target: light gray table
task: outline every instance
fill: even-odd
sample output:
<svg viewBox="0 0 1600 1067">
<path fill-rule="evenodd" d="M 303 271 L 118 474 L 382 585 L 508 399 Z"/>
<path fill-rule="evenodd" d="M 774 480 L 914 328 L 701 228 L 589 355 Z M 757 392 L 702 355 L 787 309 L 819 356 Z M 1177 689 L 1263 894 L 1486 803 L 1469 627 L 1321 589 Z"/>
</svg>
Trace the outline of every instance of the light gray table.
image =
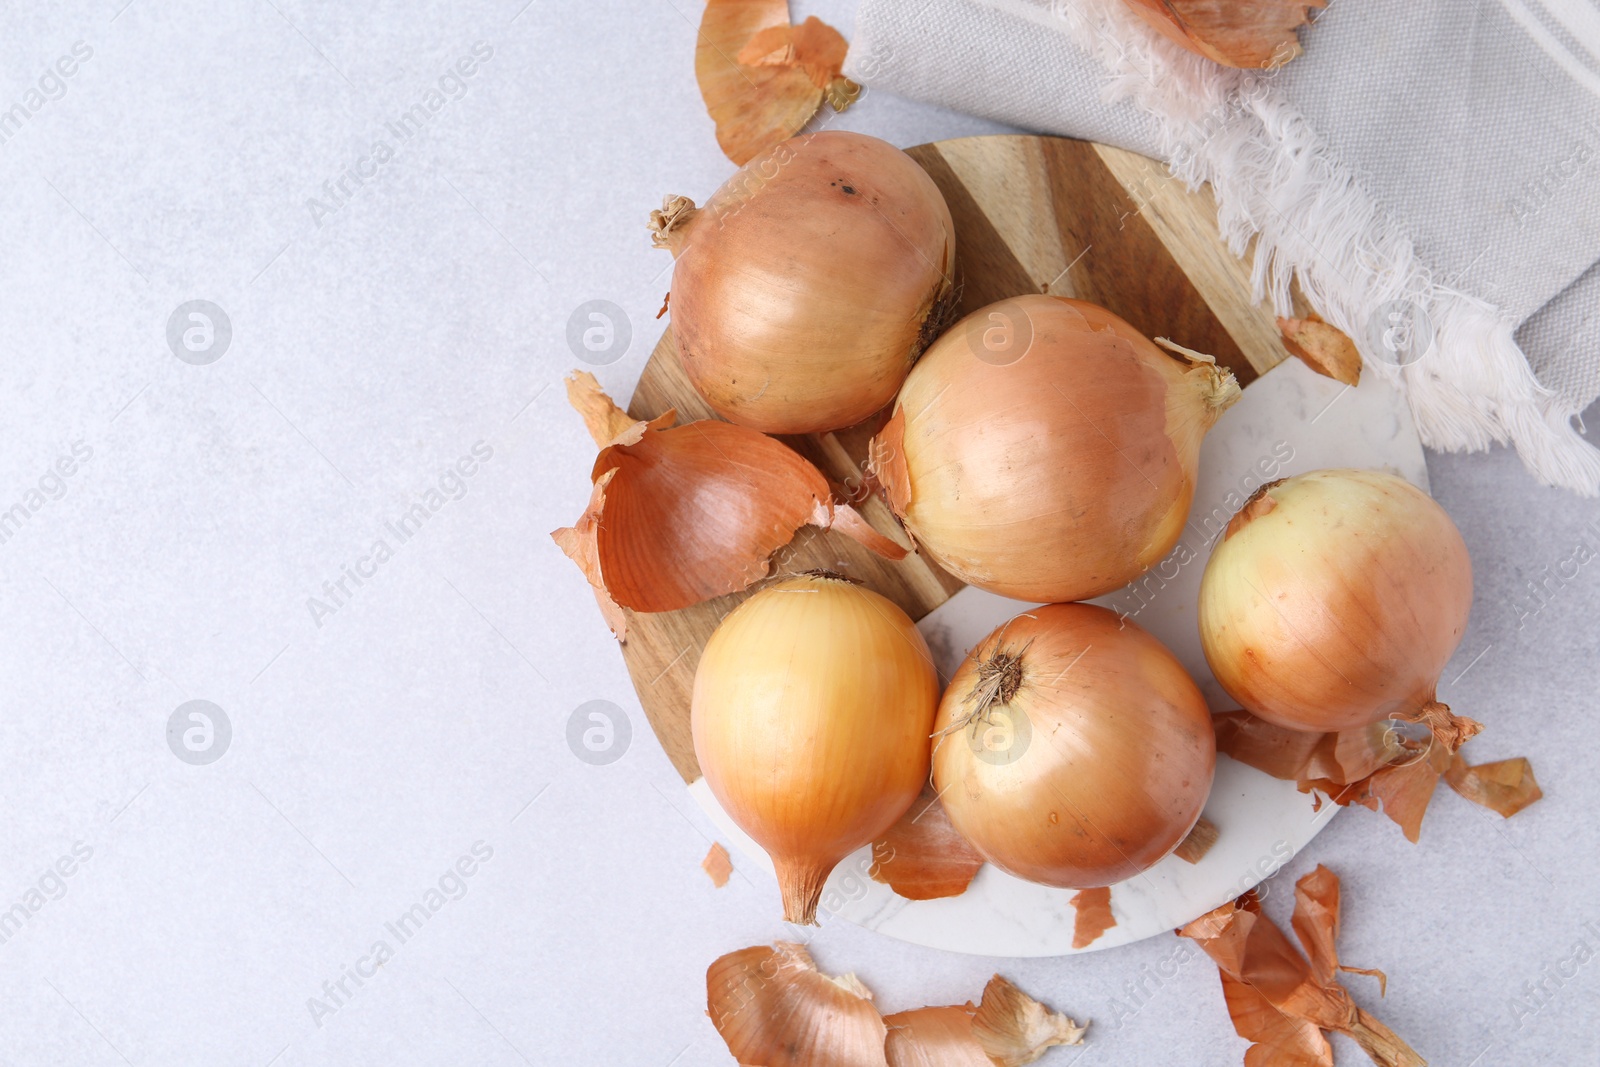
<svg viewBox="0 0 1600 1067">
<path fill-rule="evenodd" d="M 0 17 L 0 486 L 0 670 L 0 1064 L 613 1064 L 659 1067 L 731 1063 L 704 1014 L 704 967 L 723 951 L 784 936 L 773 884 L 747 869 L 718 891 L 698 868 L 712 834 L 653 740 L 584 583 L 546 536 L 582 510 L 592 447 L 560 397 L 569 316 L 591 299 L 625 309 L 632 341 L 600 377 L 625 397 L 657 336 L 667 257 L 650 249 L 642 221 L 664 192 L 705 195 L 727 175 L 691 76 L 696 7 L 685 2 L 330 5 L 301 0 L 68 0 L 45 11 L 8 3 Z M 1435 492 L 1459 522 L 1479 569 L 1474 617 L 1441 696 L 1490 724 L 1474 756 L 1530 755 L 1548 796 L 1509 824 L 1442 792 L 1417 847 L 1369 812 L 1344 814 L 1282 878 L 1328 863 L 1346 882 L 1345 959 L 1388 971 L 1391 997 L 1352 977 L 1358 998 L 1440 1065 L 1595 1062 L 1600 964 L 1583 964 L 1518 1025 L 1511 997 L 1560 970 L 1581 940 L 1600 950 L 1593 759 L 1600 562 L 1587 565 L 1531 612 L 1525 585 L 1561 568 L 1579 542 L 1600 549 L 1600 508 L 1531 484 L 1512 455 L 1430 457 Z M 964 958 L 897 943 L 833 922 L 813 942 L 825 968 L 857 971 L 888 1010 L 974 998 L 995 969 L 1092 1026 L 1088 1045 L 1045 1063 L 1232 1064 L 1241 1060 L 1210 963 L 1194 962 L 1163 982 L 1147 977 L 1177 943 L 1168 938 L 1068 962 Z M 875 95 L 840 123 L 905 144 L 994 130 L 985 123 Z M 568 717 L 590 699 L 621 706 L 632 738 L 615 763 L 587 764 L 567 744 Z M 230 329 L 183 336 L 194 299 L 222 308 Z M 180 707 L 209 700 L 212 736 Z M 849 29 L 846 0 L 814 9 Z"/>
</svg>

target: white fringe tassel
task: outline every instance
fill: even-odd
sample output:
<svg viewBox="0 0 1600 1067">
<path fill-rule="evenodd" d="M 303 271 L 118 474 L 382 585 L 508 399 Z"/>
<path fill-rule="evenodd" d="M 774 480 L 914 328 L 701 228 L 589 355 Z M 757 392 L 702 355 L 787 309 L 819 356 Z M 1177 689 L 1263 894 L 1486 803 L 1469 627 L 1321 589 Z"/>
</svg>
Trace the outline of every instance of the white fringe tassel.
<svg viewBox="0 0 1600 1067">
<path fill-rule="evenodd" d="M 978 0 L 1018 17 L 1068 30 L 1076 45 L 1103 63 L 1111 75 L 1107 99 L 1129 98 L 1153 116 L 1171 173 L 1194 189 L 1209 181 L 1218 204 L 1220 229 L 1235 254 L 1245 256 L 1254 242 L 1252 278 L 1256 300 L 1269 296 L 1278 315 L 1291 315 L 1290 281 L 1297 277 L 1303 293 L 1324 318 L 1353 338 L 1371 371 L 1403 384 L 1421 439 L 1427 446 L 1443 451 L 1479 451 L 1497 442 L 1514 445 L 1525 466 L 1539 481 L 1591 496 L 1600 494 L 1600 454 L 1572 425 L 1577 414 L 1538 382 L 1513 336 L 1514 325 L 1496 308 L 1435 279 L 1400 226 L 1381 212 L 1347 167 L 1333 157 L 1302 115 L 1271 88 L 1271 72 L 1229 71 L 1160 37 L 1129 13 L 1122 0 L 1051 0 L 1048 6 L 1023 0 Z M 1413 307 L 1415 318 L 1432 332 L 1433 344 L 1420 358 L 1398 367 L 1394 355 L 1373 340 L 1372 317 L 1392 301 Z"/>
</svg>

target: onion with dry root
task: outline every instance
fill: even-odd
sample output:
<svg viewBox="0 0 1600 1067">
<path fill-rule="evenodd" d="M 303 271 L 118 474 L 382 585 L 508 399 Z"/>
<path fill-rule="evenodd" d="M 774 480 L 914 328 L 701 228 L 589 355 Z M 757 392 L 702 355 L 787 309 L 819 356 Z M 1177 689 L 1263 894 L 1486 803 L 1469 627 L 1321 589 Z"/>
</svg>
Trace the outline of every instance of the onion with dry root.
<svg viewBox="0 0 1600 1067">
<path fill-rule="evenodd" d="M 1018 599 L 1045 602 L 1080 601 L 1120 588 L 1166 556 L 1179 538 L 1192 501 L 1201 439 L 1241 392 L 1231 373 L 1204 355 L 1184 351 L 1190 365 L 1176 360 L 1107 309 L 1072 299 L 1032 295 L 992 304 L 957 323 L 924 354 L 900 391 L 892 418 L 870 447 L 872 467 L 892 507 L 927 554 L 968 584 Z"/>
<path fill-rule="evenodd" d="M 1375 470 L 1319 470 L 1263 485 L 1229 523 L 1206 565 L 1199 598 L 1199 624 L 1204 653 L 1217 681 L 1248 711 L 1279 726 L 1306 731 L 1343 731 L 1389 720 L 1435 722 L 1458 732 L 1436 695 L 1438 679 L 1464 633 L 1472 598 L 1472 572 L 1466 546 L 1448 514 L 1425 493 L 1395 475 Z"/>
<path fill-rule="evenodd" d="M 694 681 L 691 721 L 695 753 L 707 783 L 726 813 L 767 851 L 776 868 L 787 922 L 812 923 L 828 873 L 848 854 L 882 836 L 914 802 L 928 774 L 930 734 L 939 686 L 928 648 L 910 618 L 892 601 L 837 576 L 813 572 L 772 585 L 746 600 L 719 625 L 703 651 Z"/>
<path fill-rule="evenodd" d="M 1468 783 L 1457 749 L 1481 729 L 1480 723 L 1455 715 L 1435 697 L 1439 678 L 1464 633 L 1472 600 L 1472 572 L 1466 546 L 1446 512 L 1426 494 L 1397 476 L 1374 470 L 1320 470 L 1265 485 L 1234 515 L 1206 566 L 1198 603 L 1203 651 L 1216 679 L 1257 721 L 1220 716 L 1217 730 L 1236 758 L 1321 792 L 1337 803 L 1380 807 L 1415 842 L 1431 794 L 1441 774 Z M 1522 760 L 1523 771 L 1502 790 L 1463 788 L 1506 814 L 1537 799 L 1537 786 Z"/>
<path fill-rule="evenodd" d="M 1210 789 L 1215 763 L 1214 736 L 1204 698 L 1177 660 L 1158 640 L 1104 608 L 1083 604 L 1054 604 L 1025 613 L 1002 626 L 975 648 L 953 678 L 939 708 L 933 763 L 934 782 L 953 825 L 985 858 L 1016 876 L 1049 885 L 1081 889 L 1107 886 L 1143 871 L 1171 852 L 1195 826 Z"/>
<path fill-rule="evenodd" d="M 671 197 L 651 216 L 655 242 L 675 255 L 670 303 L 673 336 L 688 378 L 711 407 L 725 419 L 770 433 L 795 434 L 839 429 L 860 422 L 890 403 L 911 366 L 938 328 L 951 293 L 955 242 L 950 213 L 937 186 L 909 156 L 884 141 L 854 132 L 825 131 L 784 141 L 751 160 L 698 209 L 685 197 Z"/>
</svg>

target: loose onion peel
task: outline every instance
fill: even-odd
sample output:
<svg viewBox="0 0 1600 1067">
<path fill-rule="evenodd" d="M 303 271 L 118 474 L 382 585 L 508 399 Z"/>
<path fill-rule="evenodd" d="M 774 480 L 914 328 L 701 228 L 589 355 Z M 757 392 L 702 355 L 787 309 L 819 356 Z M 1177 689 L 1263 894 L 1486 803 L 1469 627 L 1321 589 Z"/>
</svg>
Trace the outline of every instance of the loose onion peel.
<svg viewBox="0 0 1600 1067">
<path fill-rule="evenodd" d="M 1508 818 L 1540 799 L 1542 795 L 1528 760 L 1522 756 L 1471 766 L 1458 753 L 1444 773 L 1445 782 L 1456 792 L 1467 799 L 1497 812 L 1503 817 Z"/>
<path fill-rule="evenodd" d="M 726 848 L 719 842 L 713 842 L 701 864 L 702 868 L 717 888 L 722 888 L 727 884 L 733 870 L 731 858 Z"/>
<path fill-rule="evenodd" d="M 757 946 L 730 953 L 714 961 L 707 973 L 708 1016 L 738 1062 L 749 1067 L 806 1067 L 822 1063 L 838 1067 L 887 1067 L 884 1055 L 885 1023 L 871 1001 L 871 993 L 850 974 L 836 979 L 820 973 L 808 951 L 799 943 L 781 942 L 773 946 Z"/>
<path fill-rule="evenodd" d="M 1078 891 L 1070 900 L 1075 910 L 1073 948 L 1082 949 L 1093 943 L 1108 929 L 1117 925 L 1111 907 L 1111 887 L 1100 887 Z"/>
<path fill-rule="evenodd" d="M 1086 1027 L 1036 1001 L 1000 975 L 994 975 L 986 985 L 980 1004 L 924 1008 L 885 1017 L 890 1032 L 886 1048 L 889 1067 L 1019 1067 L 1039 1060 L 1050 1047 L 1082 1044 Z"/>
<path fill-rule="evenodd" d="M 874 880 L 888 885 L 901 897 L 915 901 L 957 896 L 964 892 L 983 864 L 983 858 L 954 828 L 936 794 L 930 787 L 926 787 L 902 818 L 873 845 L 873 864 L 868 873 Z"/>
<path fill-rule="evenodd" d="M 1063 1014 L 1055 1012 L 1023 992 L 1007 979 L 995 974 L 987 984 L 973 1022 L 973 1036 L 997 1067 L 1016 1067 L 1036 1061 L 1049 1047 L 1081 1044 L 1088 1023 L 1081 1027 Z"/>
<path fill-rule="evenodd" d="M 1361 357 L 1354 343 L 1346 334 L 1312 314 L 1305 319 L 1278 317 L 1277 321 L 1286 349 L 1317 373 L 1353 387 L 1360 383 Z"/>
<path fill-rule="evenodd" d="M 1324 7 L 1327 0 L 1125 0 L 1129 7 L 1154 30 L 1188 50 L 1228 67 L 1274 69 L 1298 57 L 1302 51 L 1297 29 L 1308 22 L 1309 9 Z"/>
<path fill-rule="evenodd" d="M 897 1013 L 885 1019 L 888 1031 L 885 1049 L 887 1062 L 894 1067 L 993 1067 L 993 1063 L 972 1035 L 974 1007 L 969 1003 L 961 1006 L 928 1007 Z"/>
<path fill-rule="evenodd" d="M 1321 865 L 1297 882 L 1292 926 L 1306 954 L 1302 955 L 1262 911 L 1253 891 L 1183 926 L 1177 934 L 1195 940 L 1218 966 L 1225 1000 L 1237 1033 L 1254 1043 L 1244 1056 L 1246 1067 L 1333 1067 L 1333 1052 L 1322 1031 L 1339 1031 L 1353 1038 L 1380 1067 L 1426 1067 L 1426 1061 L 1383 1024 L 1358 1006 L 1336 979 L 1340 971 L 1382 976 L 1379 972 L 1340 965 L 1335 947 L 1339 928 L 1340 892 L 1338 877 Z"/>
<path fill-rule="evenodd" d="M 709 0 L 702 14 L 695 56 L 696 77 L 706 109 L 715 123 L 717 142 L 729 160 L 741 165 L 765 149 L 799 132 L 826 100 L 837 111 L 844 111 L 859 95 L 860 87 L 840 75 L 848 46 L 839 32 L 812 16 L 796 27 L 790 23 L 787 0 Z"/>
<path fill-rule="evenodd" d="M 1409 841 L 1417 842 L 1423 817 L 1440 776 L 1458 795 L 1509 818 L 1543 796 L 1527 759 L 1518 757 L 1472 766 L 1448 743 L 1463 732 L 1459 727 L 1445 731 L 1443 741 L 1431 733 L 1419 741 L 1409 740 L 1388 723 L 1325 735 L 1291 730 L 1239 710 L 1214 716 L 1218 751 L 1282 780 L 1295 781 L 1302 793 L 1314 790 L 1342 807 L 1354 803 L 1383 813 L 1401 827 Z"/>
<path fill-rule="evenodd" d="M 1191 864 L 1198 864 L 1216 843 L 1220 835 L 1219 828 L 1209 820 L 1203 817 L 1197 821 L 1194 827 L 1174 851 L 1174 855 Z"/>
<path fill-rule="evenodd" d="M 613 403 L 589 372 L 576 372 L 566 380 L 569 402 L 582 416 L 600 451 L 591 470 L 593 489 L 588 507 L 575 526 L 554 531 L 551 536 L 588 578 L 607 622 L 618 639 L 626 638 L 627 609 L 645 612 L 672 611 L 745 588 L 768 574 L 770 555 L 806 524 L 836 529 L 889 559 L 904 558 L 905 550 L 867 524 L 848 504 L 834 504 L 827 479 L 817 468 L 782 443 L 751 429 L 709 419 L 676 426 L 672 410 L 652 420 L 634 420 Z"/>
<path fill-rule="evenodd" d="M 980 1004 L 923 1008 L 882 1017 L 873 1004 L 871 992 L 853 974 L 835 978 L 820 973 L 805 946 L 782 942 L 738 950 L 716 960 L 707 971 L 708 1015 L 737 1061 L 746 1067 L 1018 1067 L 1035 1061 L 1052 1046 L 1082 1044 L 1085 1028 L 1042 1005 L 997 974 L 986 987 Z"/>
</svg>

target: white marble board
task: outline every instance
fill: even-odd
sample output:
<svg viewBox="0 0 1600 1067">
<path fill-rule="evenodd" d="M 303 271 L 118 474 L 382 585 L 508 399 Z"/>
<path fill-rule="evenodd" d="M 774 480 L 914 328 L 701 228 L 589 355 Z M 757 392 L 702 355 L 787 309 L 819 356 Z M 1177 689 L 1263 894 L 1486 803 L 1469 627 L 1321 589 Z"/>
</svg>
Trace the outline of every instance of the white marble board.
<svg viewBox="0 0 1600 1067">
<path fill-rule="evenodd" d="M 960 897 L 910 902 L 868 877 L 872 851 L 865 847 L 838 865 L 824 893 L 822 911 L 907 942 L 959 952 L 1006 957 L 1057 956 L 1116 947 L 1171 930 L 1258 884 L 1306 846 L 1339 809 L 1326 802 L 1315 812 L 1313 797 L 1247 766 L 1219 756 L 1215 782 L 1203 814 L 1221 831 L 1217 843 L 1198 865 L 1170 856 L 1147 871 L 1112 888 L 1112 908 L 1117 924 L 1084 950 L 1073 950 L 1073 891 L 1032 884 L 986 865 Z M 1094 601 L 1130 617 L 1165 643 L 1193 675 L 1215 712 L 1237 707 L 1211 677 L 1203 656 L 1195 623 L 1199 585 L 1211 544 L 1238 506 L 1264 481 L 1327 467 L 1384 468 L 1428 489 L 1423 451 L 1403 400 L 1391 386 L 1371 373 L 1354 389 L 1318 375 L 1293 358 L 1256 380 L 1209 434 L 1202 448 L 1194 505 L 1183 536 L 1171 555 L 1134 585 Z M 919 623 L 944 676 L 950 676 L 972 645 L 1030 605 L 967 587 Z M 701 778 L 689 787 L 696 800 L 745 858 L 771 874 L 770 859 L 722 810 Z"/>
</svg>

